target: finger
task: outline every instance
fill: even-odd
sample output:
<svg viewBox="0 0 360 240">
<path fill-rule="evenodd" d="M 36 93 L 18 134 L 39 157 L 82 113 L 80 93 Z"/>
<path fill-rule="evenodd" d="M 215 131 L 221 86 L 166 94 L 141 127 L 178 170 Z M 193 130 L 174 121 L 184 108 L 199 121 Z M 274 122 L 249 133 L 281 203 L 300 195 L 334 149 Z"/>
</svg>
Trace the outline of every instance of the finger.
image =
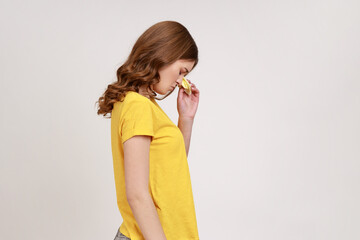
<svg viewBox="0 0 360 240">
<path fill-rule="evenodd" d="M 198 91 L 198 89 L 194 84 L 193 86 L 192 84 L 191 89 L 194 90 Z"/>
<path fill-rule="evenodd" d="M 195 97 L 195 98 L 199 98 L 199 92 L 195 91 L 193 91 L 191 95 Z"/>
<path fill-rule="evenodd" d="M 196 94 L 200 93 L 201 92 L 197 89 L 192 89 L 192 92 Z"/>
<path fill-rule="evenodd" d="M 178 93 L 181 94 L 182 92 L 182 88 L 179 88 Z"/>
<path fill-rule="evenodd" d="M 195 97 L 199 97 L 198 96 L 200 93 L 198 89 L 193 89 L 192 91 L 192 95 L 193 93 Z"/>
<path fill-rule="evenodd" d="M 179 96 L 180 100 L 183 99 L 184 95 L 185 92 L 183 88 L 180 88 L 179 91 Z"/>
</svg>

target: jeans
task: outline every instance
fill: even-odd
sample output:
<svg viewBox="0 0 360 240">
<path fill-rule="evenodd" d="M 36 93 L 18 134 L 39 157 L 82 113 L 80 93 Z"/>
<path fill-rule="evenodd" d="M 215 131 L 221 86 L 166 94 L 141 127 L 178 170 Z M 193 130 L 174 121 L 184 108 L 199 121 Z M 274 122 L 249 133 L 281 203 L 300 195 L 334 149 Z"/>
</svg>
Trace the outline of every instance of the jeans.
<svg viewBox="0 0 360 240">
<path fill-rule="evenodd" d="M 131 240 L 131 239 L 122 234 L 119 230 L 118 228 L 118 231 L 114 239 L 115 240 Z"/>
</svg>

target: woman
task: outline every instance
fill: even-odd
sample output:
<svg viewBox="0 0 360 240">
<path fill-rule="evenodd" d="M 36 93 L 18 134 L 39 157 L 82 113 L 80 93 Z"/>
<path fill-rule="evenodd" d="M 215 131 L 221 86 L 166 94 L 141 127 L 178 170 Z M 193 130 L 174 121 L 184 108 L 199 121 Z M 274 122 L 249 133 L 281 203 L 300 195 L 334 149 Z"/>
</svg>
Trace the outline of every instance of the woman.
<svg viewBox="0 0 360 240">
<path fill-rule="evenodd" d="M 117 81 L 109 85 L 102 97 L 99 98 L 99 107 L 98 114 L 104 114 L 111 113 L 111 136 L 114 172 L 118 208 L 122 216 L 123 220 L 114 239 L 179 240 L 195 240 L 199 238 L 187 156 L 189 149 L 192 128 L 199 101 L 199 91 L 194 84 L 190 81 L 192 93 L 188 95 L 181 86 L 182 80 L 198 63 L 198 49 L 192 37 L 186 28 L 178 22 L 172 21 L 162 21 L 148 28 L 137 40 L 127 60 L 117 71 Z M 155 100 L 162 100 L 175 90 L 176 86 L 179 86 L 177 101 L 177 108 L 179 115 L 177 127 L 168 117 Z M 156 97 L 159 93 L 163 98 Z"/>
</svg>

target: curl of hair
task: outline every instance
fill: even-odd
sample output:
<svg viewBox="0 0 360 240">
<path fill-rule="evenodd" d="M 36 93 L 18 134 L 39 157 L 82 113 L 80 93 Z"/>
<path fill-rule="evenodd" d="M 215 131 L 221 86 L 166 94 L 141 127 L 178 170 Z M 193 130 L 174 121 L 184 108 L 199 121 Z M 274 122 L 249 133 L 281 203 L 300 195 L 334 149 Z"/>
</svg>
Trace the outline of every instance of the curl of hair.
<svg viewBox="0 0 360 240">
<path fill-rule="evenodd" d="M 144 32 L 137 40 L 132 49 L 132 50 L 124 64 L 118 68 L 116 74 L 118 80 L 110 84 L 97 102 L 99 106 L 97 114 L 106 117 L 107 114 L 111 114 L 106 118 L 110 118 L 114 103 L 118 101 L 123 101 L 125 95 L 127 91 L 134 91 L 138 92 L 142 86 L 146 86 L 147 91 L 151 94 L 154 94 L 150 86 L 160 81 L 158 70 L 169 65 L 180 59 L 195 61 L 193 68 L 194 69 L 198 62 L 198 49 L 194 40 L 186 28 L 181 24 L 175 21 L 162 21 L 153 25 Z"/>
</svg>

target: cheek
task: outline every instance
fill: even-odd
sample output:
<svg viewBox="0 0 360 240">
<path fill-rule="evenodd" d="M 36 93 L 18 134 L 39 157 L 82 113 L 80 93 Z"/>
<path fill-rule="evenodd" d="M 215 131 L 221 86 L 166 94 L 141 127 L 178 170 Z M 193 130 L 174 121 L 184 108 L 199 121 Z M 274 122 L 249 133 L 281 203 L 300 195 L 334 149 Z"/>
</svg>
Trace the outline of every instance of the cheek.
<svg viewBox="0 0 360 240">
<path fill-rule="evenodd" d="M 180 74 L 180 71 L 178 67 L 174 67 L 176 68 L 173 68 L 170 74 L 169 75 L 169 76 L 171 80 L 171 81 L 175 81 L 176 80 L 180 77 L 179 72 Z"/>
<path fill-rule="evenodd" d="M 163 83 L 163 85 L 167 85 L 172 84 L 179 78 L 179 75 L 177 74 L 169 73 L 169 74 L 165 76 Z"/>
<path fill-rule="evenodd" d="M 174 69 L 174 70 L 172 69 L 171 71 L 165 72 L 164 73 L 162 77 L 163 77 L 161 85 L 162 86 L 175 84 L 173 83 L 175 82 L 179 79 L 180 75 L 179 76 L 179 71 Z"/>
<path fill-rule="evenodd" d="M 173 79 L 176 80 L 177 80 L 181 77 L 180 72 L 181 71 L 176 71 L 178 72 L 174 73 L 174 75 Z"/>
</svg>

